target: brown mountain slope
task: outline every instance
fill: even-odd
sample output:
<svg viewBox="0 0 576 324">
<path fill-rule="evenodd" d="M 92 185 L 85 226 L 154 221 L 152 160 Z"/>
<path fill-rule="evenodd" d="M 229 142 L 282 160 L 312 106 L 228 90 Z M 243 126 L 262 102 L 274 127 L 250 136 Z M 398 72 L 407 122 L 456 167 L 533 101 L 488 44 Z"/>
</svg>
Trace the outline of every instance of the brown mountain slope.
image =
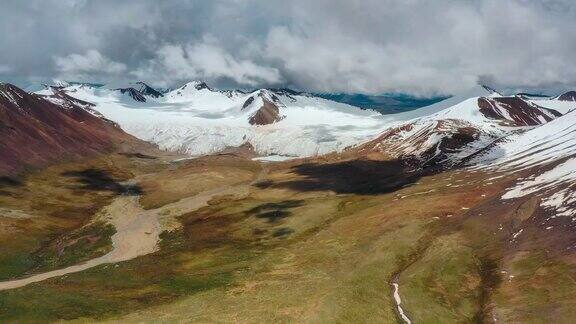
<svg viewBox="0 0 576 324">
<path fill-rule="evenodd" d="M 503 120 L 508 122 L 515 126 L 533 126 L 542 124 L 548 122 L 561 115 L 560 113 L 554 110 L 545 108 L 528 102 L 519 97 L 498 97 L 494 98 L 482 97 L 478 99 L 478 106 L 481 113 L 488 118 L 496 120 Z"/>
<path fill-rule="evenodd" d="M 278 106 L 268 100 L 263 98 L 263 103 L 262 107 L 257 110 L 249 119 L 250 125 L 265 125 L 274 123 L 279 121 L 282 119 L 280 115 Z"/>
<path fill-rule="evenodd" d="M 280 114 L 280 108 L 282 104 L 277 96 L 266 90 L 260 90 L 257 94 L 250 97 L 243 104 L 242 111 L 247 109 L 253 111 L 248 120 L 251 125 L 266 125 L 275 123 L 281 120 L 285 117 Z M 256 101 L 258 96 L 262 101 Z"/>
<path fill-rule="evenodd" d="M 84 107 L 87 103 L 83 104 L 63 96 L 44 97 L 28 93 L 13 85 L 4 83 L 0 85 L 0 156 L 2 163 L 0 163 L 0 175 L 8 175 L 17 173 L 28 168 L 41 167 L 50 163 L 71 158 L 76 158 L 111 150 L 114 145 L 132 138 L 115 125 L 88 112 Z"/>
</svg>

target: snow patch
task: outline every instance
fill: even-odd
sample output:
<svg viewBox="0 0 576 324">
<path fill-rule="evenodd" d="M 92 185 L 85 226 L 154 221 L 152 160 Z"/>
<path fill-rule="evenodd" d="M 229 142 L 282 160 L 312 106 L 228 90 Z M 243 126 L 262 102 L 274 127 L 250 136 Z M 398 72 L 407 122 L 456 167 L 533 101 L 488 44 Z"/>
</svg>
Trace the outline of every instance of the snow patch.
<svg viewBox="0 0 576 324">
<path fill-rule="evenodd" d="M 297 157 L 286 156 L 276 155 L 270 155 L 268 156 L 256 157 L 251 160 L 257 161 L 268 162 L 278 162 L 290 160 L 297 158 Z"/>
</svg>

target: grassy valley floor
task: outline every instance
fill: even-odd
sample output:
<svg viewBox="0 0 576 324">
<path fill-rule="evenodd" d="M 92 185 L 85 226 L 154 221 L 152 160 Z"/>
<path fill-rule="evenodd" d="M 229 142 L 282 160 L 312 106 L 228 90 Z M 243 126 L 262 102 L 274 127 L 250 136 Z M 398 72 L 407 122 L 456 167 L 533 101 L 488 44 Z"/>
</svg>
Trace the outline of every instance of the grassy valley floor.
<svg viewBox="0 0 576 324">
<path fill-rule="evenodd" d="M 156 251 L 127 261 L 106 264 L 10 290 L 0 291 L 0 320 L 4 322 L 70 321 L 75 322 L 221 322 L 392 323 L 401 322 L 393 297 L 392 282 L 397 282 L 405 314 L 415 323 L 463 323 L 500 321 L 509 322 L 568 322 L 573 316 L 576 286 L 573 259 L 566 255 L 551 255 L 542 250 L 511 245 L 508 238 L 520 221 L 506 212 L 526 203 L 521 201 L 502 207 L 499 198 L 509 181 L 505 178 L 490 180 L 491 175 L 463 170 L 430 174 L 411 172 L 398 161 L 332 158 L 264 164 L 228 154 L 175 162 L 160 153 L 156 155 L 114 154 L 84 163 L 55 166 L 22 179 L 5 179 L 0 190 L 0 241 L 0 280 L 7 281 L 76 264 L 104 255 L 113 249 L 112 238 L 117 230 L 98 214 L 116 198 L 128 195 L 136 196 L 143 211 L 157 218 L 162 230 Z"/>
</svg>

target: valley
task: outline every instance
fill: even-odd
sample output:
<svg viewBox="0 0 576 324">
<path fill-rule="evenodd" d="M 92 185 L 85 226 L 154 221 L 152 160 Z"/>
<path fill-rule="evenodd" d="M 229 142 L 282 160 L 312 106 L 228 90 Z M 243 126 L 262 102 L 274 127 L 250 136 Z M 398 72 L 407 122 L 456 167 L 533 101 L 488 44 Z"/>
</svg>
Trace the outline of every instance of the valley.
<svg viewBox="0 0 576 324">
<path fill-rule="evenodd" d="M 546 256 L 545 247 L 519 252 L 508 241 L 518 228 L 506 224 L 520 221 L 492 215 L 490 222 L 478 224 L 476 217 L 506 185 L 506 180 L 494 182 L 481 173 L 458 171 L 427 175 L 414 174 L 398 179 L 399 166 L 385 160 L 343 161 L 335 160 L 259 164 L 232 155 L 192 159 L 176 165 L 145 161 L 141 177 L 152 183 L 159 174 L 164 183 L 178 182 L 182 171 L 203 174 L 209 194 L 200 200 L 196 190 L 183 187 L 176 195 L 181 198 L 175 202 L 156 202 L 166 207 L 146 211 L 164 210 L 160 222 L 165 230 L 152 250 L 144 251 L 145 241 L 133 236 L 144 255 L 132 254 L 129 258 L 97 257 L 91 260 L 102 264 L 81 272 L 60 275 L 19 288 L 0 292 L 2 320 L 64 319 L 83 322 L 88 319 L 144 323 L 155 317 L 168 321 L 299 321 L 313 322 L 336 321 L 397 321 L 391 283 L 395 275 L 400 288 L 403 309 L 413 322 L 459 322 L 492 317 L 520 319 L 534 316 L 511 298 L 526 289 L 538 289 L 549 298 L 570 290 L 570 261 L 561 256 Z M 544 299 L 532 301 L 531 306 L 559 314 L 570 314 L 567 306 L 547 304 Z M 377 185 L 352 179 L 347 172 L 364 174 L 368 179 L 377 174 L 383 181 Z M 518 271 L 516 264 L 534 259 L 545 257 L 545 263 Z M 30 276 L 24 273 L 42 273 L 43 268 L 13 271 L 7 279 Z M 225 176 L 234 172 L 253 174 L 242 183 Z M 55 260 L 66 259 L 75 247 L 66 245 Z M 113 234 L 103 248 L 109 251 L 116 250 Z M 107 198 L 109 207 L 131 197 Z M 121 163 L 132 166 L 142 159 L 132 157 Z M 18 260 L 4 256 L 4 267 Z M 57 248 L 48 238 L 47 251 Z M 86 246 L 87 254 L 94 255 L 93 246 Z M 545 271 L 537 276 L 523 271 Z M 261 308 L 247 307 L 255 304 L 266 306 Z M 146 201 L 145 190 L 139 200 Z M 262 175 L 261 167 L 270 169 Z M 85 258 L 74 263 L 90 262 Z"/>
<path fill-rule="evenodd" d="M 569 0 L 409 0 L 347 1 L 129 0 L 0 0 L 0 324 L 176 323 L 433 324 L 576 324 L 576 70 L 573 63 L 576 46 L 576 6 Z"/>
<path fill-rule="evenodd" d="M 572 215 L 569 160 L 573 155 L 570 144 L 573 112 L 544 107 L 562 106 L 558 101 L 542 102 L 542 106 L 493 94 L 492 99 L 470 99 L 456 106 L 444 103 L 378 122 L 388 125 L 380 135 L 332 153 L 277 159 L 245 138 L 246 143 L 210 154 L 191 157 L 184 152 L 164 150 L 124 133 L 111 132 L 110 145 L 87 156 L 53 160 L 19 173 L 7 173 L 1 179 L 0 208 L 0 320 L 8 322 L 206 322 L 380 322 L 426 323 L 568 321 L 573 316 L 575 277 L 573 250 L 575 237 L 571 217 L 557 217 L 553 213 Z M 95 104 L 88 111 L 99 120 L 111 106 Z M 252 125 L 254 132 L 266 132 L 269 127 L 282 127 L 283 118 L 268 125 Z M 78 104 L 60 93 L 61 106 Z M 493 109 L 486 113 L 484 100 L 491 102 Z M 289 117 L 290 109 L 279 108 L 278 112 Z M 546 128 L 561 129 L 552 135 Z"/>
</svg>

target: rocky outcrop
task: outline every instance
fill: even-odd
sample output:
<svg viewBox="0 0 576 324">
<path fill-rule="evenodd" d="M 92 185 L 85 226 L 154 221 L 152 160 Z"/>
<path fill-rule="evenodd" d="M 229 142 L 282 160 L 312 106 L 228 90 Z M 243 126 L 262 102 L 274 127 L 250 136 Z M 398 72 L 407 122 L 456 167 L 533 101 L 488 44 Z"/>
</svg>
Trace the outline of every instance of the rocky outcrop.
<svg viewBox="0 0 576 324">
<path fill-rule="evenodd" d="M 407 161 L 423 167 L 427 167 L 439 165 L 451 165 L 457 162 L 463 156 L 468 155 L 468 151 L 473 152 L 474 148 L 481 142 L 487 144 L 496 138 L 484 133 L 472 124 L 461 120 L 447 119 L 425 123 L 413 122 L 387 130 L 377 138 L 361 146 L 360 151 L 377 152 Z"/>
<path fill-rule="evenodd" d="M 524 100 L 519 97 L 495 97 L 491 98 L 487 97 L 482 97 L 478 99 L 478 106 L 481 113 L 487 118 L 505 121 L 517 126 L 533 126 L 543 124 L 552 120 L 557 117 L 563 115 L 554 110 L 542 107 Z"/>
</svg>

